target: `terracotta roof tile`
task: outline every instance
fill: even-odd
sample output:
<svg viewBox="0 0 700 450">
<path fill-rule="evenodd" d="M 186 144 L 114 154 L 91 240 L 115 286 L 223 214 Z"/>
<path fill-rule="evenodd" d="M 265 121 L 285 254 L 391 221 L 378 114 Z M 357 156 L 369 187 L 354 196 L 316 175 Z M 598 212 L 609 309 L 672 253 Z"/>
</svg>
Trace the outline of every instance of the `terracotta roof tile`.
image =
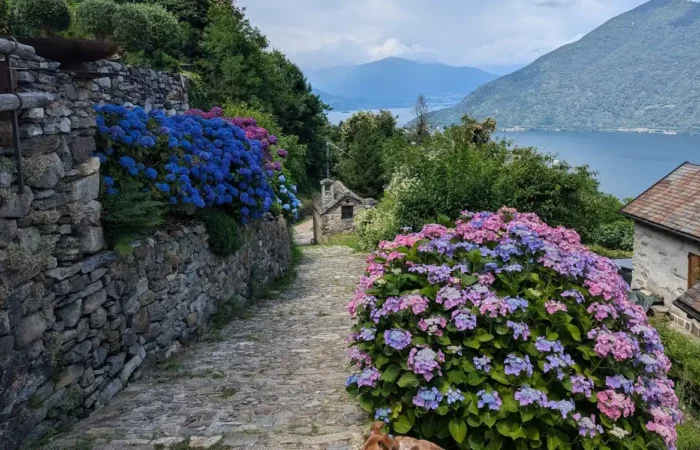
<svg viewBox="0 0 700 450">
<path fill-rule="evenodd" d="M 632 201 L 622 209 L 621 213 L 630 217 L 636 219 L 700 240 L 700 186 L 700 165 L 686 162 Z"/>
</svg>

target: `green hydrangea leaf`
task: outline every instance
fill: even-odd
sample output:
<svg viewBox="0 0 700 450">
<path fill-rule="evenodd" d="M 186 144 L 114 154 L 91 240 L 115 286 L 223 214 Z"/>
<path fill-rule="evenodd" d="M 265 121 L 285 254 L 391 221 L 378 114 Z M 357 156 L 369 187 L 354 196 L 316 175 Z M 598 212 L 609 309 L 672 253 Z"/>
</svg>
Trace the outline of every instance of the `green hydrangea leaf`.
<svg viewBox="0 0 700 450">
<path fill-rule="evenodd" d="M 467 426 L 465 422 L 460 418 L 455 418 L 450 421 L 449 426 L 449 430 L 451 435 L 456 442 L 461 444 L 464 440 L 466 436 L 467 430 Z"/>
<path fill-rule="evenodd" d="M 359 399 L 361 409 L 366 412 L 374 412 L 374 398 L 368 395 L 362 395 Z"/>
<path fill-rule="evenodd" d="M 578 342 L 582 341 L 581 340 L 581 336 L 580 331 L 577 326 L 576 326 L 572 324 L 568 324 L 567 323 L 566 328 L 569 332 L 574 340 Z"/>
<path fill-rule="evenodd" d="M 411 429 L 412 425 L 409 421 L 406 416 L 400 415 L 396 420 L 392 422 L 393 429 L 399 434 L 404 434 L 408 433 Z"/>
<path fill-rule="evenodd" d="M 391 364 L 383 370 L 382 374 L 380 379 L 387 382 L 394 382 L 401 372 L 402 370 L 400 366 L 396 364 Z"/>
<path fill-rule="evenodd" d="M 479 433 L 471 433 L 469 436 L 467 441 L 470 449 L 477 450 L 483 450 L 486 448 L 483 436 Z"/>
<path fill-rule="evenodd" d="M 412 372 L 405 372 L 397 382 L 398 386 L 403 388 L 408 387 L 416 387 L 419 385 L 419 381 L 416 375 Z"/>
</svg>

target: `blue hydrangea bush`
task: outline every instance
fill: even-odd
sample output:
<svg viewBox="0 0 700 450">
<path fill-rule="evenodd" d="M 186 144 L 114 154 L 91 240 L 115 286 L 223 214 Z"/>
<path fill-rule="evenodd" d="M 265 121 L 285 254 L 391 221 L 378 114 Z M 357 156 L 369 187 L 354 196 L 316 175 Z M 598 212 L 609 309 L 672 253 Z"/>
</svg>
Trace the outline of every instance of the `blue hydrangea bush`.
<svg viewBox="0 0 700 450">
<path fill-rule="evenodd" d="M 671 366 L 656 330 L 649 325 L 644 311 L 626 298 L 629 288 L 620 276 L 614 263 L 587 250 L 573 230 L 549 227 L 535 215 L 503 209 L 496 213 L 466 213 L 455 223 L 426 225 L 421 232 L 398 235 L 393 241 L 381 243 L 378 250 L 369 257 L 366 275 L 362 278 L 348 309 L 356 320 L 351 337 L 350 358 L 357 368 L 347 381 L 347 389 L 373 419 L 386 421 L 389 431 L 431 440 L 448 448 L 525 450 L 530 448 L 604 450 L 675 449 L 676 427 L 682 420 L 672 382 L 666 375 Z"/>
<path fill-rule="evenodd" d="M 123 189 L 138 189 L 152 192 L 154 198 L 168 202 L 173 205 L 183 205 L 194 208 L 226 207 L 236 212 L 244 223 L 251 219 L 261 219 L 276 201 L 281 206 L 290 201 L 297 206 L 288 206 L 289 217 L 299 206 L 298 200 L 294 194 L 296 188 L 283 177 L 281 163 L 267 161 L 262 142 L 247 137 L 245 130 L 220 118 L 205 118 L 194 115 L 167 116 L 163 110 L 153 110 L 147 113 L 141 108 L 128 109 L 122 106 L 107 105 L 96 108 L 100 152 L 96 154 L 100 159 L 104 192 L 108 195 L 115 195 Z"/>
</svg>

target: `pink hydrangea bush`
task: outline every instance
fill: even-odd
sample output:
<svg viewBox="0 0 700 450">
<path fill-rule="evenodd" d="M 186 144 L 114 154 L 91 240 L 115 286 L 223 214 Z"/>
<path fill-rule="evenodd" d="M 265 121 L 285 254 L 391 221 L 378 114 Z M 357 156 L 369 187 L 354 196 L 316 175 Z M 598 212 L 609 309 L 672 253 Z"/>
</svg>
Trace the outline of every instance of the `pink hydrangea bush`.
<svg viewBox="0 0 700 450">
<path fill-rule="evenodd" d="M 421 232 L 398 235 L 393 241 L 380 243 L 378 251 L 369 256 L 367 269 L 348 308 L 357 321 L 350 338 L 350 357 L 358 370 L 348 378 L 347 389 L 374 419 L 386 421 L 394 434 L 408 434 L 435 441 L 448 448 L 478 449 L 675 449 L 676 427 L 682 419 L 672 381 L 667 378 L 670 364 L 656 330 L 649 325 L 643 309 L 627 300 L 628 287 L 619 275 L 614 263 L 587 250 L 573 230 L 549 227 L 535 215 L 502 208 L 498 213 L 466 213 L 454 224 L 425 226 Z"/>
</svg>

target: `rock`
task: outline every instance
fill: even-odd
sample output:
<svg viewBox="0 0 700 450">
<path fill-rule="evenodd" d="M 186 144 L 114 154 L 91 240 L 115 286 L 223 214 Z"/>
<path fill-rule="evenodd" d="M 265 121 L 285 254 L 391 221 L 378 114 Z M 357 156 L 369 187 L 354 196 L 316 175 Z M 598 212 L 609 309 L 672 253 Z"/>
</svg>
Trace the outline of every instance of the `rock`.
<svg viewBox="0 0 700 450">
<path fill-rule="evenodd" d="M 0 248 L 6 248 L 14 239 L 17 235 L 17 222 L 14 220 L 8 220 L 0 219 Z"/>
<path fill-rule="evenodd" d="M 109 251 L 110 252 L 102 252 L 87 258 L 82 261 L 82 273 L 88 273 L 93 271 L 99 267 L 101 267 L 117 259 L 117 254 L 113 252 Z"/>
<path fill-rule="evenodd" d="M 96 157 L 92 157 L 82 164 L 81 164 L 75 168 L 81 176 L 87 176 L 98 172 L 100 168 L 100 160 Z"/>
<path fill-rule="evenodd" d="M 69 146 L 74 163 L 82 163 L 86 161 L 90 158 L 92 153 L 96 150 L 96 143 L 94 137 L 77 137 Z"/>
<path fill-rule="evenodd" d="M 93 254 L 98 252 L 106 247 L 106 244 L 102 227 L 90 227 L 83 233 L 81 233 L 81 248 L 82 252 L 89 254 Z"/>
<path fill-rule="evenodd" d="M 31 158 L 25 158 L 25 164 L 26 184 L 33 187 L 47 189 L 55 187 L 65 174 L 64 163 L 56 153 L 51 153 L 47 155 L 42 155 Z"/>
<path fill-rule="evenodd" d="M 31 188 L 25 185 L 25 194 L 18 194 L 15 188 L 0 189 L 0 218 L 22 218 L 28 214 L 31 205 L 34 198 Z"/>
<path fill-rule="evenodd" d="M 90 324 L 91 328 L 98 329 L 102 327 L 107 321 L 107 313 L 105 309 L 100 307 L 93 312 L 90 316 Z"/>
<path fill-rule="evenodd" d="M 12 174 L 12 173 L 5 171 L 0 171 L 0 188 L 6 188 L 10 187 L 13 182 L 15 178 Z"/>
<path fill-rule="evenodd" d="M 19 243 L 20 247 L 27 250 L 31 253 L 35 253 L 38 249 L 41 242 L 41 234 L 38 228 L 34 227 L 29 227 L 25 228 L 18 229 L 18 233 Z"/>
<path fill-rule="evenodd" d="M 65 94 L 67 99 L 71 101 L 74 101 L 78 100 L 78 95 L 74 85 L 72 84 L 66 84 L 65 87 Z"/>
<path fill-rule="evenodd" d="M 0 335 L 4 335 L 9 333 L 10 331 L 10 327 L 9 316 L 7 312 L 3 311 L 0 310 Z"/>
<path fill-rule="evenodd" d="M 134 356 L 125 364 L 123 368 L 119 374 L 119 378 L 122 383 L 122 385 L 126 385 L 133 372 L 134 372 L 142 362 L 142 358 L 139 356 Z"/>
<path fill-rule="evenodd" d="M 99 194 L 99 174 L 96 173 L 87 177 L 79 179 L 73 182 L 70 188 L 71 192 L 70 199 L 74 201 L 85 203 L 98 198 Z"/>
<path fill-rule="evenodd" d="M 213 446 L 222 440 L 223 436 L 203 437 L 194 436 L 190 438 L 189 447 L 192 448 L 209 448 Z"/>
<path fill-rule="evenodd" d="M 93 312 L 104 303 L 107 299 L 107 295 L 105 289 L 100 290 L 87 296 L 83 301 L 83 314 L 87 315 Z"/>
<path fill-rule="evenodd" d="M 122 388 L 122 384 L 120 379 L 116 378 L 109 383 L 98 397 L 95 403 L 95 407 L 96 409 L 104 405 L 119 392 Z"/>
<path fill-rule="evenodd" d="M 77 344 L 70 349 L 64 356 L 64 361 L 71 363 L 75 363 L 85 360 L 92 348 L 92 346 L 89 340 L 87 340 Z"/>
<path fill-rule="evenodd" d="M 107 358 L 106 364 L 109 365 L 109 375 L 113 377 L 115 375 L 124 367 L 124 362 L 126 357 L 126 353 L 120 353 L 117 355 Z"/>
<path fill-rule="evenodd" d="M 31 108 L 29 109 L 24 111 L 22 115 L 23 120 L 24 119 L 31 119 L 29 120 L 43 119 L 45 116 L 45 112 L 43 108 Z"/>
<path fill-rule="evenodd" d="M 61 281 L 67 278 L 69 278 L 76 274 L 81 270 L 82 266 L 81 264 L 74 264 L 74 265 L 63 267 L 58 267 L 54 269 L 47 271 L 46 275 L 58 281 Z"/>
<path fill-rule="evenodd" d="M 56 313 L 65 323 L 68 328 L 72 328 L 76 326 L 82 315 L 82 301 L 83 300 L 79 299 L 58 310 Z"/>
<path fill-rule="evenodd" d="M 37 339 L 41 337 L 44 332 L 48 327 L 48 324 L 41 313 L 36 313 L 22 320 L 15 331 L 15 337 L 17 346 L 21 348 L 26 346 Z"/>
<path fill-rule="evenodd" d="M 59 390 L 71 384 L 81 377 L 85 371 L 84 365 L 80 364 L 75 364 L 65 369 L 56 383 L 55 389 Z"/>
<path fill-rule="evenodd" d="M 151 443 L 154 447 L 161 446 L 164 448 L 170 448 L 177 444 L 182 442 L 186 439 L 183 437 L 164 437 L 153 440 Z"/>
<path fill-rule="evenodd" d="M 80 117 L 72 116 L 70 119 L 71 128 L 78 129 L 92 128 L 96 127 L 95 117 Z"/>
</svg>

